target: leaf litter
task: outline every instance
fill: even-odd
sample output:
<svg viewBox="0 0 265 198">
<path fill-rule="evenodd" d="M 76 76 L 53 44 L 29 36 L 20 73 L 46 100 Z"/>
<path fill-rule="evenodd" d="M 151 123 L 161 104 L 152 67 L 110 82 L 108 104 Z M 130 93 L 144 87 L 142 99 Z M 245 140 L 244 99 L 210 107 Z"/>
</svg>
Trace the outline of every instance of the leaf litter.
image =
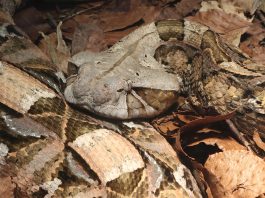
<svg viewBox="0 0 265 198">
<path fill-rule="evenodd" d="M 205 1 L 198 0 L 194 1 L 187 0 L 175 1 L 166 0 L 162 1 L 132 0 L 127 0 L 122 3 L 118 1 L 99 1 L 77 4 L 73 7 L 63 6 L 59 4 L 50 6 L 45 9 L 40 9 L 41 6 L 29 6 L 15 14 L 14 20 L 29 36 L 33 42 L 38 43 L 40 47 L 53 62 L 67 74 L 67 63 L 69 56 L 81 51 L 89 50 L 93 52 L 99 52 L 109 47 L 140 26 L 159 19 L 181 19 L 185 18 L 202 23 L 218 33 L 228 42 L 238 46 L 258 63 L 264 64 L 265 41 L 264 14 L 264 2 L 256 0 L 238 1 L 233 0 Z M 233 134 L 231 129 L 225 121 L 234 115 L 214 116 L 210 115 L 202 116 L 191 108 L 184 108 L 179 104 L 178 110 L 158 117 L 150 122 L 170 142 L 177 152 L 186 155 L 185 160 L 197 165 L 192 166 L 197 169 L 200 175 L 202 185 L 206 185 L 205 190 L 209 197 L 261 197 L 265 192 L 265 164 L 264 159 L 247 150 Z M 10 197 L 9 190 L 14 188 L 10 178 L 1 173 L 1 182 L 8 185 L 0 192 Z M 264 140 L 255 130 L 252 141 L 260 150 L 265 150 Z M 53 150 L 57 155 L 57 147 L 61 150 L 63 149 L 61 143 L 57 141 L 53 148 L 45 147 L 41 150 Z M 53 184 L 56 189 L 61 181 L 54 181 L 54 183 L 43 187 L 52 193 L 54 187 L 47 187 Z M 32 177 L 27 171 L 28 167 L 18 172 L 26 178 Z M 59 21 L 63 21 L 62 25 L 56 32 L 56 27 Z M 25 178 L 19 183 L 24 186 Z M 42 39 L 39 32 L 43 32 Z M 16 157 L 17 153 L 10 155 Z M 77 148 L 73 143 L 72 148 Z M 33 15 L 37 17 L 28 17 Z"/>
</svg>

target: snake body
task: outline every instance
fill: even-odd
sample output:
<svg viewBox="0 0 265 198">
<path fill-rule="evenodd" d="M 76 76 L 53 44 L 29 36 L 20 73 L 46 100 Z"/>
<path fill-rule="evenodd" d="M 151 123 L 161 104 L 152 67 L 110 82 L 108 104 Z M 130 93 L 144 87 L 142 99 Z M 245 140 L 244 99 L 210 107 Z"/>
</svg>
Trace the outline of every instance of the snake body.
<svg viewBox="0 0 265 198">
<path fill-rule="evenodd" d="M 10 170 L 0 176 L 9 179 L 17 196 L 24 197 L 37 196 L 43 192 L 48 184 L 58 185 L 52 193 L 58 197 L 87 197 L 91 196 L 114 197 L 194 197 L 201 197 L 202 194 L 189 170 L 180 162 L 174 150 L 160 134 L 147 124 L 139 123 L 127 123 L 113 124 L 100 119 L 96 119 L 86 113 L 77 110 L 68 105 L 60 93 L 60 87 L 56 78 L 56 68 L 42 52 L 23 35 L 16 35 L 8 28 L 1 38 L 0 54 L 2 67 L 0 81 L 2 86 L 0 90 L 1 114 L 0 122 L 1 136 L 1 142 L 8 146 L 10 150 L 5 159 L 7 163 L 0 166 L 1 170 Z M 263 76 L 250 67 L 250 59 L 238 50 L 222 42 L 218 36 L 206 27 L 195 23 L 170 20 L 150 24 L 160 40 L 149 50 L 148 59 L 159 66 L 158 71 L 168 78 L 168 82 L 163 80 L 151 86 L 149 81 L 145 82 L 140 78 L 125 79 L 126 84 L 130 80 L 130 86 L 113 87 L 110 93 L 117 91 L 115 100 L 107 97 L 102 103 L 102 96 L 95 97 L 90 93 L 98 93 L 104 91 L 97 88 L 95 79 L 91 79 L 95 83 L 94 87 L 83 89 L 89 97 L 81 98 L 78 85 L 82 80 L 80 76 L 70 87 L 66 88 L 66 96 L 69 101 L 105 117 L 120 118 L 151 117 L 163 112 L 173 103 L 179 94 L 187 94 L 202 106 L 212 106 L 218 113 L 223 114 L 236 110 L 238 115 L 233 120 L 246 132 L 253 128 L 264 134 L 264 83 L 253 83 L 255 79 Z M 117 67 L 113 68 L 107 68 L 99 78 L 106 84 L 108 79 L 101 78 L 116 70 L 118 75 L 122 75 L 125 69 Z M 153 73 L 154 68 L 150 69 L 146 68 L 145 72 L 137 67 L 144 75 L 148 79 L 158 78 L 157 73 Z M 118 107 L 122 104 L 125 111 L 117 114 L 117 109 L 110 111 L 106 106 Z M 15 27 L 13 21 L 4 21 L 2 27 Z M 142 55 L 141 67 L 147 59 Z M 35 56 L 30 58 L 27 54 L 33 51 Z M 121 98 L 119 94 L 123 94 L 123 103 L 116 99 Z M 253 87 L 244 87 L 252 81 Z M 104 166 L 102 162 L 107 162 L 110 166 Z M 80 73 L 88 67 L 81 67 Z M 245 126 L 241 125 L 242 121 L 249 125 Z M 128 66 L 135 72 L 135 67 Z M 108 85 L 114 85 L 111 80 Z M 140 31 L 148 27 L 141 27 Z M 131 75 L 125 74 L 126 78 Z"/>
<path fill-rule="evenodd" d="M 19 197 L 49 196 L 62 197 L 176 197 L 202 197 L 201 193 L 195 180 L 189 170 L 180 161 L 176 153 L 166 140 L 159 133 L 146 123 L 112 123 L 90 116 L 88 112 L 79 111 L 68 105 L 60 92 L 61 88 L 56 77 L 56 68 L 42 52 L 24 35 L 16 34 L 13 30 L 17 28 L 11 20 L 3 21 L 2 26 L 5 30 L 1 37 L 0 55 L 1 59 L 0 98 L 1 105 L 0 116 L 0 149 L 8 151 L 0 163 L 0 175 L 1 179 L 9 189 L 8 194 Z M 147 89 L 143 89 L 144 95 L 149 93 Z"/>
<path fill-rule="evenodd" d="M 162 38 L 166 40 L 174 40 L 164 45 L 160 46 L 157 50 L 155 55 L 160 62 L 170 66 L 173 71 L 179 75 L 183 80 L 182 93 L 188 94 L 193 104 L 205 108 L 211 108 L 220 114 L 227 114 L 235 111 L 236 115 L 232 119 L 238 129 L 248 135 L 250 135 L 255 131 L 260 133 L 264 138 L 265 130 L 265 112 L 264 71 L 264 66 L 260 67 L 237 48 L 226 43 L 215 33 L 206 27 L 193 22 L 185 22 L 187 27 L 183 31 L 179 31 L 181 25 L 175 21 L 163 21 L 158 24 L 158 29 L 162 34 Z M 184 35 L 178 34 L 174 31 L 182 32 Z M 176 42 L 176 38 L 185 42 Z M 179 25 L 176 29 L 176 23 Z"/>
<path fill-rule="evenodd" d="M 139 29 L 108 50 L 97 55 L 83 52 L 72 59 L 80 68 L 77 79 L 66 88 L 65 95 L 68 101 L 103 116 L 121 119 L 128 119 L 142 117 L 152 117 L 164 111 L 174 103 L 179 95 L 184 94 L 188 95 L 194 100 L 193 105 L 198 105 L 204 108 L 211 108 L 220 114 L 226 114 L 236 111 L 236 115 L 233 120 L 240 131 L 249 134 L 256 130 L 264 137 L 265 94 L 264 89 L 264 67 L 260 67 L 237 48 L 226 43 L 215 33 L 207 27 L 192 21 L 184 21 L 168 20 L 150 24 Z M 89 58 L 80 61 L 84 53 Z M 146 49 L 147 43 L 151 43 L 147 51 Z M 94 94 L 99 90 L 102 90 L 99 94 Z M 114 54 L 114 60 L 110 57 Z M 150 64 L 156 65 L 150 68 Z M 163 79 L 167 79 L 166 83 Z"/>
</svg>

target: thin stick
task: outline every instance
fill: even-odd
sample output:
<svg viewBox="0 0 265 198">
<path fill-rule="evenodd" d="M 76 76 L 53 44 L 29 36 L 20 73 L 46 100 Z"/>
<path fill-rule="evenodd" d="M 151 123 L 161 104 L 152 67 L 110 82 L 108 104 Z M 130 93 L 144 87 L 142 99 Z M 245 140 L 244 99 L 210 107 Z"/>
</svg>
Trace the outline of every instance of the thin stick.
<svg viewBox="0 0 265 198">
<path fill-rule="evenodd" d="M 238 140 L 250 151 L 254 153 L 255 153 L 252 148 L 251 148 L 249 143 L 236 127 L 233 122 L 229 119 L 226 120 L 226 121 L 232 131 Z"/>
</svg>

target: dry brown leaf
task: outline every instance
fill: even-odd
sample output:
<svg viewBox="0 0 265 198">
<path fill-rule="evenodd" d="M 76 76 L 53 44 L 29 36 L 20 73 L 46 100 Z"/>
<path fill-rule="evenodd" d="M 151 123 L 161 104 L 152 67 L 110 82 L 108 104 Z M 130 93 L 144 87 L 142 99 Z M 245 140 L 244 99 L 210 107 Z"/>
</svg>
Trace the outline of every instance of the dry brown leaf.
<svg viewBox="0 0 265 198">
<path fill-rule="evenodd" d="M 109 7 L 105 7 L 95 12 L 89 12 L 77 15 L 71 19 L 64 22 L 63 26 L 64 36 L 72 41 L 74 31 L 78 25 L 82 24 L 86 24 L 95 25 L 103 30 L 106 44 L 108 46 L 112 45 L 125 36 L 141 25 L 152 22 L 156 19 L 160 12 L 160 6 L 154 6 L 149 2 L 143 3 L 142 0 L 137 0 L 133 1 L 125 1 L 127 4 L 123 2 L 118 5 L 113 5 Z"/>
<path fill-rule="evenodd" d="M 107 45 L 105 40 L 103 31 L 98 26 L 90 24 L 79 24 L 76 28 L 74 34 L 73 33 L 72 47 L 71 54 L 73 55 L 79 52 L 87 50 L 94 52 L 99 52 L 107 48 Z"/>
<path fill-rule="evenodd" d="M 207 116 L 203 118 L 194 120 L 185 125 L 181 127 L 180 127 L 179 131 L 176 136 L 175 143 L 175 147 L 177 151 L 191 160 L 196 160 L 183 150 L 183 145 L 184 140 L 189 140 L 193 138 L 194 134 L 198 133 L 200 129 L 204 128 L 206 125 L 221 121 L 228 119 L 230 119 L 234 114 L 234 112 L 233 112 L 226 115 L 208 116 Z"/>
<path fill-rule="evenodd" d="M 194 120 L 185 125 L 180 128 L 182 134 L 183 132 L 184 136 L 186 132 L 187 134 L 188 132 L 197 130 L 201 129 L 210 124 L 226 120 L 232 118 L 234 116 L 235 112 L 232 112 L 224 115 L 210 116 L 206 116 L 202 118 Z"/>
<path fill-rule="evenodd" d="M 16 184 L 12 183 L 12 178 L 9 176 L 3 177 L 1 174 L 0 177 L 0 193 L 1 197 L 9 198 L 14 197 L 14 193 L 13 193 L 15 189 L 15 185 Z M 2 167 L 0 167 L 0 171 L 2 172 L 6 172 L 9 170 L 7 170 Z"/>
<path fill-rule="evenodd" d="M 230 14 L 223 12 L 225 11 L 215 9 L 211 9 L 211 10 L 204 12 L 198 12 L 195 16 L 187 17 L 188 20 L 192 20 L 193 21 L 198 22 L 207 26 L 214 31 L 218 33 L 228 42 L 233 44 L 237 46 L 238 45 L 240 41 L 240 37 L 248 28 L 251 24 L 250 22 L 241 18 L 234 14 Z"/>
<path fill-rule="evenodd" d="M 157 19 L 157 20 L 170 19 L 182 19 L 190 13 L 191 13 L 196 10 L 197 10 L 201 7 L 200 4 L 203 1 L 201 0 L 183 0 L 173 5 L 175 6 L 169 5 L 167 6 L 161 10 L 160 14 Z"/>
<path fill-rule="evenodd" d="M 263 150 L 264 152 L 265 150 L 265 142 L 263 141 L 262 140 L 258 132 L 256 131 L 254 131 L 253 138 L 253 139 L 257 146 Z"/>
<path fill-rule="evenodd" d="M 169 137 L 175 134 L 179 128 L 178 124 L 176 122 L 172 121 L 168 121 L 166 122 L 160 122 L 159 124 L 154 122 L 153 125 L 160 133 L 164 135 Z"/>
<path fill-rule="evenodd" d="M 172 114 L 164 116 L 160 118 L 157 118 L 152 121 L 152 125 L 161 133 L 166 136 L 171 137 L 169 136 L 174 136 L 181 126 L 194 120 L 197 119 L 202 118 L 194 115 L 193 114 L 195 113 L 188 111 L 184 112 L 173 112 Z"/>
<path fill-rule="evenodd" d="M 187 123 L 191 123 L 189 122 L 193 121 L 197 119 L 199 119 L 203 118 L 198 116 L 192 115 L 182 114 L 178 114 L 176 115 L 179 120 L 187 124 Z"/>
<path fill-rule="evenodd" d="M 130 33 L 138 28 L 138 26 L 131 26 L 133 27 L 129 27 L 123 30 L 117 31 L 111 31 L 103 33 L 105 34 L 105 41 L 109 47 L 110 44 L 111 46 L 115 44 L 118 41 L 129 34 Z"/>
<path fill-rule="evenodd" d="M 14 19 L 15 23 L 25 31 L 32 41 L 36 41 L 39 37 L 40 36 L 39 32 L 41 32 L 48 33 L 52 31 L 52 27 L 48 24 L 43 14 L 35 8 L 34 7 L 30 7 L 20 11 L 15 14 Z"/>
<path fill-rule="evenodd" d="M 39 46 L 40 48 L 50 59 L 57 67 L 58 71 L 62 71 L 67 74 L 68 70 L 68 60 L 70 57 L 70 51 L 67 46 L 65 42 L 62 37 L 62 33 L 60 27 L 61 27 L 61 23 L 59 23 L 59 24 L 57 27 L 57 33 L 53 33 L 47 36 L 43 34 L 42 33 L 43 38 L 41 41 Z"/>
<path fill-rule="evenodd" d="M 117 13 L 111 12 L 102 12 L 99 16 L 101 19 L 101 24 L 104 31 L 105 32 L 117 30 L 119 30 L 127 27 L 143 20 L 142 22 L 148 23 L 152 22 L 156 18 L 159 13 L 156 8 L 157 7 L 151 6 L 146 6 L 143 4 L 137 4 L 139 5 L 132 6 L 131 10 L 127 12 L 115 12 Z"/>
<path fill-rule="evenodd" d="M 248 151 L 238 150 L 231 150 L 218 153 L 210 156 L 206 162 L 204 167 L 210 172 L 209 176 L 207 180 L 213 194 L 215 198 L 224 197 L 245 198 L 256 197 L 265 192 L 265 162 L 260 158 L 256 156 L 252 153 Z"/>
<path fill-rule="evenodd" d="M 264 53 L 265 55 L 265 49 L 264 45 L 261 45 L 262 42 L 265 37 L 265 30 L 259 20 L 255 20 L 248 30 L 247 33 L 251 36 L 244 41 L 240 43 L 240 48 L 251 57 L 256 62 L 260 64 L 264 64 L 265 66 L 265 58 Z"/>
<path fill-rule="evenodd" d="M 224 151 L 229 150 L 246 150 L 246 148 L 238 143 L 237 141 L 230 137 L 222 138 L 214 137 L 210 137 L 199 141 L 194 142 L 186 146 L 193 146 L 197 145 L 201 143 L 205 143 L 207 145 L 217 145 L 219 149 Z"/>
<path fill-rule="evenodd" d="M 232 11 L 240 13 L 247 12 L 251 13 L 249 14 L 254 14 L 254 13 L 259 6 L 260 6 L 262 1 L 260 0 L 219 0 L 221 7 L 227 12 L 231 10 Z"/>
</svg>

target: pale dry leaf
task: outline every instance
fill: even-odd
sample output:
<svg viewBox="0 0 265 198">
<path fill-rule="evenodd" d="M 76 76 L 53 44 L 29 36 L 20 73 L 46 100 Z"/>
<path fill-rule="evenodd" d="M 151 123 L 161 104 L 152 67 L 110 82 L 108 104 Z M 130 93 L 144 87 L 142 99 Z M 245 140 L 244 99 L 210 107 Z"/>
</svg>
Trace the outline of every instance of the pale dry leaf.
<svg viewBox="0 0 265 198">
<path fill-rule="evenodd" d="M 219 3 L 216 1 L 204 1 L 201 3 L 201 7 L 199 11 L 200 12 L 207 12 L 207 11 L 215 9 L 216 10 L 223 10 L 219 7 Z"/>
<path fill-rule="evenodd" d="M 209 177 L 207 180 L 208 183 L 214 196 L 218 198 L 224 197 L 245 198 L 256 197 L 265 192 L 265 162 L 260 158 L 256 156 L 252 153 L 248 151 L 242 150 L 229 150 L 223 152 L 217 153 L 209 157 L 205 164 L 205 168 L 210 172 Z"/>
<path fill-rule="evenodd" d="M 265 193 L 260 195 L 256 198 L 265 198 Z"/>
<path fill-rule="evenodd" d="M 61 29 L 62 23 L 61 20 L 57 26 L 56 31 L 57 35 L 56 33 L 57 37 L 57 45 L 56 49 L 60 52 L 68 56 L 70 56 L 70 51 L 66 44 L 66 43 L 63 38 L 62 32 Z"/>
</svg>

